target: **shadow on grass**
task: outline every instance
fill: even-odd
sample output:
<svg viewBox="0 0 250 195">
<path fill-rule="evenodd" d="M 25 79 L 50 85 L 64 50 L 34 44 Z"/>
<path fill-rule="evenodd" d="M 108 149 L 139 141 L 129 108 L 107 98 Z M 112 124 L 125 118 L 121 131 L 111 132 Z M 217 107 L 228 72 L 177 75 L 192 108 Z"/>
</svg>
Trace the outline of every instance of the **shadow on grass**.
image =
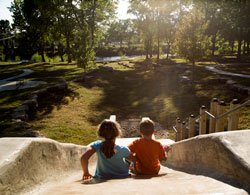
<svg viewBox="0 0 250 195">
<path fill-rule="evenodd" d="M 93 77 L 82 83 L 82 86 L 89 88 L 96 87 L 100 88 L 103 92 L 103 96 L 101 100 L 94 103 L 93 108 L 97 110 L 104 110 L 105 112 L 100 116 L 96 116 L 100 119 L 111 114 L 117 114 L 118 119 L 135 118 L 139 118 L 147 116 L 163 124 L 166 128 L 171 128 L 176 117 L 186 118 L 191 114 L 199 115 L 198 114 L 200 106 L 204 104 L 207 106 L 213 97 L 217 97 L 222 99 L 231 101 L 236 95 L 234 94 L 222 84 L 218 83 L 207 83 L 205 80 L 213 75 L 202 67 L 195 67 L 194 72 L 195 77 L 194 82 L 180 82 L 180 75 L 182 75 L 186 69 L 181 69 L 172 64 L 170 65 L 152 66 L 147 61 L 135 64 L 135 68 L 124 71 L 116 70 L 112 72 L 105 72 L 99 71 L 92 74 Z"/>
<path fill-rule="evenodd" d="M 68 104 L 70 100 L 72 100 L 79 95 L 70 89 L 65 89 L 67 90 L 59 90 L 51 92 L 46 93 L 41 97 L 39 97 L 39 106 L 37 111 L 39 112 L 39 117 L 41 118 L 51 113 L 55 107 L 58 111 L 59 110 L 61 109 L 63 105 Z M 36 114 L 31 120 L 35 119 L 37 116 Z"/>
</svg>

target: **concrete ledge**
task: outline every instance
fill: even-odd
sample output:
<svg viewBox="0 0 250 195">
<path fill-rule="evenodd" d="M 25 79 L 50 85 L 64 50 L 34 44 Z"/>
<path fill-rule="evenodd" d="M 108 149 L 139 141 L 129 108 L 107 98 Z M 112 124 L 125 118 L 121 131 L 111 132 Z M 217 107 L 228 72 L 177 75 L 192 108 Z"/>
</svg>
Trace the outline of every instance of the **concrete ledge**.
<svg viewBox="0 0 250 195">
<path fill-rule="evenodd" d="M 169 155 L 167 163 L 161 167 L 160 173 L 158 177 L 133 177 L 125 179 L 112 180 L 106 181 L 92 185 L 88 185 L 81 183 L 82 173 L 79 160 L 86 147 L 72 144 L 63 144 L 50 139 L 42 138 L 0 138 L 0 194 L 67 194 L 80 194 L 84 193 L 89 194 L 150 194 L 181 194 L 207 194 L 211 193 L 232 194 L 247 194 L 246 189 L 249 192 L 249 149 L 249 141 L 250 130 L 245 131 L 238 131 L 226 133 L 219 133 L 201 136 L 177 143 L 167 139 L 159 140 L 164 144 L 172 144 L 172 150 Z M 136 138 L 121 138 L 116 140 L 120 144 L 126 145 Z M 91 173 L 94 174 L 96 158 L 95 156 L 91 158 L 90 167 Z M 205 176 L 184 173 L 167 168 L 172 167 L 194 173 L 199 173 Z M 231 179 L 232 183 L 229 185 L 223 182 L 226 179 Z M 218 176 L 219 181 L 206 176 Z M 239 189 L 239 185 L 246 190 Z M 237 184 L 237 188 L 233 187 Z"/>
<path fill-rule="evenodd" d="M 168 162 L 165 165 L 172 168 L 194 174 L 199 174 L 206 175 L 245 189 L 250 193 L 250 130 L 242 130 L 240 131 L 223 132 L 206 135 L 196 136 L 196 137 L 178 142 L 172 145 L 172 150 L 169 154 Z"/>
<path fill-rule="evenodd" d="M 42 138 L 1 138 L 0 141 L 0 190 L 1 194 L 14 194 L 30 190 L 36 185 L 40 184 L 49 180 L 54 180 L 60 177 L 64 174 L 70 171 L 80 169 L 80 164 L 79 160 L 81 155 L 84 151 L 86 147 L 83 147 L 72 144 L 63 144 L 50 139 Z"/>
</svg>

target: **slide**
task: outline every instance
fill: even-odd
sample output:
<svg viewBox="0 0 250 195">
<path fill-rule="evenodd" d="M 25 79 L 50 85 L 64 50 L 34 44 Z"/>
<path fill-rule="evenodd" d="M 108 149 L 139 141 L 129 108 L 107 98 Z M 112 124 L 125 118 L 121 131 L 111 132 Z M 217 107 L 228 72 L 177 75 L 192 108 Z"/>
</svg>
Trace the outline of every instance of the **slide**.
<svg viewBox="0 0 250 195">
<path fill-rule="evenodd" d="M 225 132 L 199 136 L 190 139 L 175 143 L 171 140 L 165 139 L 159 140 L 164 144 L 171 144 L 172 149 L 169 153 L 168 161 L 162 164 L 160 172 L 158 176 L 133 176 L 123 179 L 104 180 L 100 181 L 93 180 L 85 184 L 82 180 L 82 172 L 80 164 L 80 157 L 87 147 L 71 144 L 60 143 L 50 139 L 44 138 L 0 138 L 0 190 L 1 194 L 85 194 L 248 194 L 250 170 L 249 161 L 250 148 L 248 139 L 250 136 L 250 130 L 242 130 L 244 131 Z M 120 144 L 126 145 L 136 138 L 121 138 L 116 140 Z M 94 155 L 90 161 L 90 172 L 94 175 L 96 159 Z M 233 173 L 231 168 L 237 169 Z"/>
</svg>

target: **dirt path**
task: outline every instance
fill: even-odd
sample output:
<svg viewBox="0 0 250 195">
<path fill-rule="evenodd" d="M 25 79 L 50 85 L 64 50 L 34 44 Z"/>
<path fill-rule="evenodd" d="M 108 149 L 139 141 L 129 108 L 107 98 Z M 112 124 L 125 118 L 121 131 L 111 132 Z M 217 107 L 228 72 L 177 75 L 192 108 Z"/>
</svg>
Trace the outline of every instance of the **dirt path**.
<svg viewBox="0 0 250 195">
<path fill-rule="evenodd" d="M 40 81 L 34 81 L 24 80 L 20 82 L 21 81 L 12 81 L 12 80 L 24 77 L 33 73 L 34 71 L 30 69 L 23 69 L 23 73 L 20 74 L 12 77 L 10 77 L 6 79 L 0 80 L 0 92 L 2 91 L 6 91 L 13 90 L 29 88 L 38 86 L 39 85 L 45 84 L 48 82 Z"/>
<path fill-rule="evenodd" d="M 244 78 L 248 78 L 249 80 L 250 76 L 250 75 L 243 74 L 230 72 L 217 69 L 215 67 L 211 66 L 207 66 L 205 67 L 206 69 L 219 74 L 230 76 L 234 76 Z"/>
</svg>

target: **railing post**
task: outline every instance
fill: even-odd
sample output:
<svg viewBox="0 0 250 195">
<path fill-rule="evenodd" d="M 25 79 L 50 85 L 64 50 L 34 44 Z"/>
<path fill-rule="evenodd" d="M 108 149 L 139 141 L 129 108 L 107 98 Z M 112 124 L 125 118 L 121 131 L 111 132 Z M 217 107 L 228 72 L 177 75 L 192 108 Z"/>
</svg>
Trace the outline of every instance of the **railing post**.
<svg viewBox="0 0 250 195">
<path fill-rule="evenodd" d="M 176 141 L 180 141 L 181 139 L 181 122 L 179 118 L 177 118 L 176 121 L 176 131 L 177 129 L 176 137 Z"/>
<path fill-rule="evenodd" d="M 224 131 L 225 125 L 225 118 L 223 117 L 218 119 L 217 118 L 216 123 L 215 132 L 219 132 Z M 224 101 L 220 101 L 219 105 L 217 107 L 217 117 L 218 117 L 224 113 L 225 113 L 226 109 L 226 105 Z"/>
<path fill-rule="evenodd" d="M 228 131 L 235 130 L 239 129 L 238 128 L 239 116 L 239 110 L 235 110 L 235 111 L 230 114 L 229 113 L 228 120 Z M 239 103 L 238 99 L 233 99 L 230 104 L 230 110 L 238 106 L 239 104 Z"/>
<path fill-rule="evenodd" d="M 186 131 L 185 122 L 183 121 L 181 125 L 181 136 L 182 140 L 186 139 Z"/>
<path fill-rule="evenodd" d="M 217 112 L 218 100 L 217 98 L 213 98 L 211 102 L 210 103 L 210 113 L 216 117 L 217 116 Z M 215 121 L 217 120 L 213 119 L 215 118 L 209 117 L 209 133 L 214 133 L 215 131 Z"/>
<path fill-rule="evenodd" d="M 199 132 L 200 136 L 202 134 L 206 134 L 206 116 L 205 112 L 206 108 L 203 104 L 203 106 L 201 106 L 200 111 L 199 127 Z"/>
<path fill-rule="evenodd" d="M 110 115 L 110 119 L 109 117 L 110 120 L 115 122 L 116 120 L 116 115 Z"/>
<path fill-rule="evenodd" d="M 195 133 L 195 118 L 193 114 L 191 114 L 189 118 L 189 123 L 188 127 L 189 129 L 188 134 L 188 138 L 194 137 Z"/>
</svg>

